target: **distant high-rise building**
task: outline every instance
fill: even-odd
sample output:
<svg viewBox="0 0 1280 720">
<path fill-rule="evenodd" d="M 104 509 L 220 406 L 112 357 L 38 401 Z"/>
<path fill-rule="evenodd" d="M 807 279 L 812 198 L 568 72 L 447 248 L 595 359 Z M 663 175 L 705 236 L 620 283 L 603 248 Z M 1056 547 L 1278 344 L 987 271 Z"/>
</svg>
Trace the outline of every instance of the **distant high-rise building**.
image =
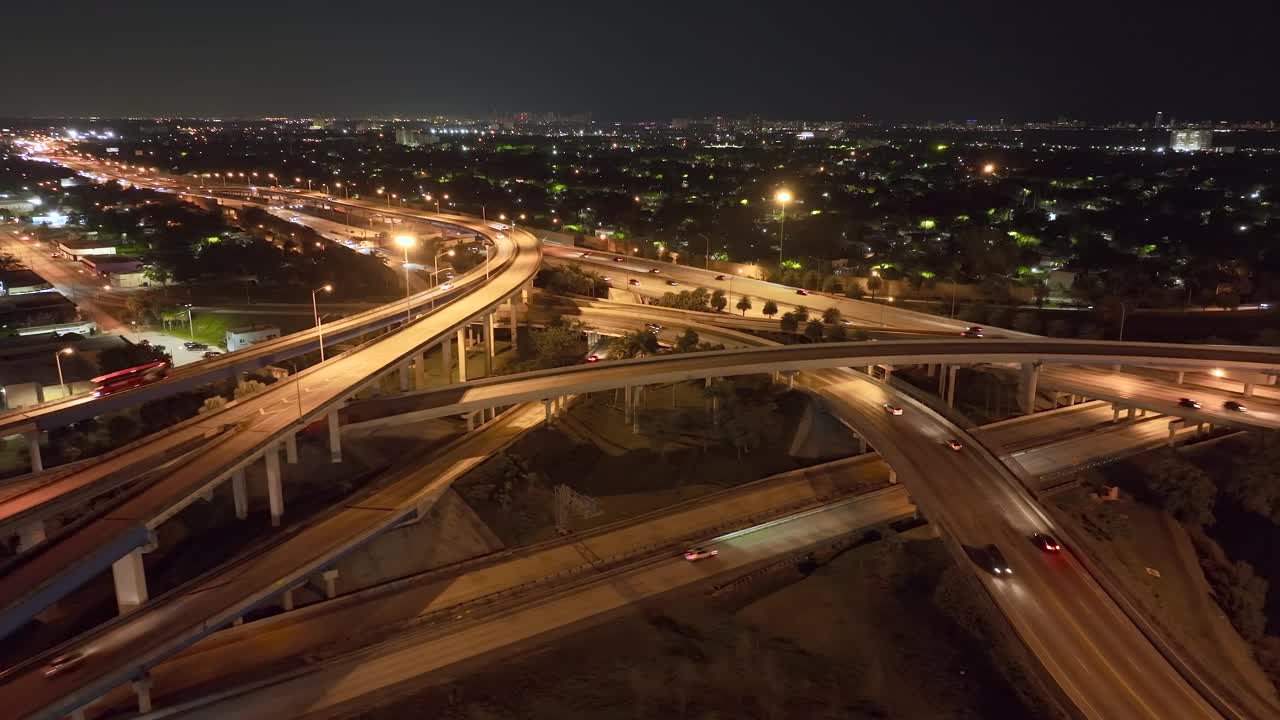
<svg viewBox="0 0 1280 720">
<path fill-rule="evenodd" d="M 401 127 L 397 127 L 395 131 L 395 140 L 397 144 L 409 147 L 416 147 L 434 144 L 439 141 L 439 136 L 429 133 L 424 134 L 420 129 Z"/>
<path fill-rule="evenodd" d="M 1213 134 L 1212 130 L 1185 129 L 1171 132 L 1170 147 L 1176 151 L 1200 151 L 1211 150 L 1213 143 Z"/>
<path fill-rule="evenodd" d="M 1155 118 L 1154 126 L 1158 128 L 1164 126 L 1164 116 L 1162 111 L 1157 111 Z"/>
</svg>

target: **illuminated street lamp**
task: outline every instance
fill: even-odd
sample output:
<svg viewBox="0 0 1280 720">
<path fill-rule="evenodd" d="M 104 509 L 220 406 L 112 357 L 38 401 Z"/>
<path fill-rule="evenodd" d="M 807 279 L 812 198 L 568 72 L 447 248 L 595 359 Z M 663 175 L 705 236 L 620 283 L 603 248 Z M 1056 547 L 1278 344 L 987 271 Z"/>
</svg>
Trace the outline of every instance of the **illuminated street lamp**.
<svg viewBox="0 0 1280 720">
<path fill-rule="evenodd" d="M 312 291 L 313 311 L 319 341 L 320 359 L 323 363 L 325 359 L 325 352 L 324 348 L 322 327 L 318 313 L 317 296 L 318 292 L 325 292 L 330 293 L 334 290 L 331 284 L 325 285 Z"/>
<path fill-rule="evenodd" d="M 992 163 L 988 163 L 983 166 L 982 171 L 985 174 L 989 175 L 994 173 L 997 167 Z"/>
<path fill-rule="evenodd" d="M 411 320 L 411 305 L 409 279 L 409 270 L 408 266 L 409 258 L 409 248 L 415 244 L 415 239 L 411 236 L 404 235 L 395 237 L 394 242 L 404 248 L 404 268 L 406 299 L 406 324 Z"/>
<path fill-rule="evenodd" d="M 69 389 L 65 385 L 63 373 L 61 365 L 61 356 L 73 354 L 75 349 L 68 347 L 55 351 L 55 359 L 59 380 L 59 384 L 63 389 L 65 394 L 70 395 Z"/>
<path fill-rule="evenodd" d="M 783 245 L 785 238 L 785 220 L 786 206 L 793 198 L 791 192 L 785 188 L 778 191 L 775 195 L 775 200 L 780 204 L 780 225 L 779 248 L 779 277 L 781 277 L 783 260 Z"/>
<path fill-rule="evenodd" d="M 436 254 L 433 259 L 433 267 L 432 280 L 433 286 L 436 282 L 437 276 L 440 271 L 438 261 L 440 257 L 445 256 L 453 257 L 456 254 L 452 248 Z M 434 312 L 434 304 L 435 294 L 433 293 L 431 297 L 431 308 Z"/>
</svg>

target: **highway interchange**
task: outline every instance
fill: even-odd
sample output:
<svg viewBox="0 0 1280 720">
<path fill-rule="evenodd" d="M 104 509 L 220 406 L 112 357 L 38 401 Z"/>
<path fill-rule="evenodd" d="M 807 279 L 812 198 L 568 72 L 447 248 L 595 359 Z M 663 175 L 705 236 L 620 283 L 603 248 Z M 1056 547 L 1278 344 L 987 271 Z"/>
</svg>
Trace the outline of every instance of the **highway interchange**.
<svg viewBox="0 0 1280 720">
<path fill-rule="evenodd" d="M 1008 340 L 970 341 L 949 340 L 736 350 L 673 359 L 657 358 L 509 379 L 495 379 L 423 393 L 452 412 L 510 405 L 591 390 L 729 374 L 803 370 L 834 411 L 881 452 L 926 515 L 954 542 L 974 547 L 996 540 L 1006 552 L 1016 575 L 1003 581 L 978 573 L 991 595 L 1069 701 L 1089 717 L 1218 717 L 1225 703 L 1222 698 L 1206 698 L 1149 641 L 1069 553 L 1050 565 L 1026 539 L 1034 530 L 1054 527 L 1030 495 L 999 461 L 944 418 L 879 383 L 833 367 L 888 362 L 1078 362 L 1275 368 L 1275 354 L 1256 350 Z M 176 495 L 190 494 L 257 457 L 284 432 L 326 412 L 354 388 L 397 367 L 414 353 L 491 309 L 527 283 L 537 265 L 537 245 L 520 235 L 515 242 L 494 243 L 505 254 L 493 279 L 427 317 L 364 348 L 314 368 L 240 410 L 264 418 L 177 473 L 162 491 L 143 493 L 137 505 L 114 515 L 99 533 L 87 535 L 80 548 L 105 547 L 123 524 L 134 528 Z M 244 608 L 224 604 L 167 618 L 144 607 L 109 628 L 130 626 L 130 617 L 158 617 L 142 641 L 135 628 L 128 641 L 146 646 L 129 650 L 127 663 L 113 661 L 114 645 L 93 649 L 95 661 L 50 682 L 41 677 L 37 663 L 0 677 L 0 700 L 24 698 L 20 718 L 68 712 L 195 639 L 188 630 L 180 630 L 181 642 L 166 641 L 164 630 L 196 619 L 212 631 Z M 947 321 L 850 301 L 845 316 L 873 325 L 885 311 L 889 322 L 928 332 L 956 328 Z M 777 295 L 781 304 L 787 289 L 760 283 L 742 289 L 756 299 Z M 56 567 L 73 566 L 82 556 L 44 552 L 38 564 Z M 462 451 L 444 467 L 432 467 L 439 484 L 448 484 L 461 457 L 484 457 Z M 281 578 L 313 568 L 294 559 L 266 570 Z M 397 512 L 426 500 L 426 495 L 396 497 Z M 892 417 L 882 410 L 886 402 L 908 407 L 906 417 Z M 966 451 L 957 453 L 946 447 L 946 439 L 968 438 Z M 710 284 L 697 270 L 680 268 L 680 278 Z M 285 407 L 298 402 L 302 413 Z"/>
</svg>

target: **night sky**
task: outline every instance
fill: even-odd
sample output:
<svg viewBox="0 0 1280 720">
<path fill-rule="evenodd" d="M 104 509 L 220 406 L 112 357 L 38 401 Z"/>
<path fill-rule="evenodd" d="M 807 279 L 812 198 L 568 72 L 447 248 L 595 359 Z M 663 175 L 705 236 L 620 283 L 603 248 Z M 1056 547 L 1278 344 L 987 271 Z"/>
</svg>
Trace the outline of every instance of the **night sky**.
<svg viewBox="0 0 1280 720">
<path fill-rule="evenodd" d="M 912 120 L 933 119 L 1148 119 L 1159 109 L 1180 119 L 1280 119 L 1278 11 L 1276 0 L 1220 0 L 1215 2 L 910 0 L 805 2 L 479 0 L 368 2 L 68 0 L 55 3 L 7 1 L 0 17 L 0 116 L 96 115 L 329 116 L 488 114 L 522 111 L 593 112 L 595 119 L 639 120 L 711 115 L 783 118 Z"/>
</svg>

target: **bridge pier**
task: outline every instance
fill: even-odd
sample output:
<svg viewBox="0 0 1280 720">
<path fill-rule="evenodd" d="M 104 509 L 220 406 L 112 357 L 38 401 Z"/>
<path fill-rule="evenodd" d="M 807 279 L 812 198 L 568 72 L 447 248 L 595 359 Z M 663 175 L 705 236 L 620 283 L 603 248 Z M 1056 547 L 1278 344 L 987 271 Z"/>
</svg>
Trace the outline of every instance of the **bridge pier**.
<svg viewBox="0 0 1280 720">
<path fill-rule="evenodd" d="M 298 447 L 297 445 L 298 435 L 297 431 L 286 434 L 285 441 L 286 460 L 288 464 L 298 464 Z"/>
<path fill-rule="evenodd" d="M 867 454 L 868 445 L 865 437 L 860 434 L 855 435 L 858 442 L 859 454 Z"/>
<path fill-rule="evenodd" d="M 40 443 L 41 431 L 37 429 L 24 431 L 22 434 L 27 443 L 30 460 L 30 469 L 31 473 L 38 473 L 43 471 L 43 466 Z"/>
<path fill-rule="evenodd" d="M 112 564 L 112 574 L 119 615 L 124 615 L 134 610 L 149 599 L 143 555 L 145 548 L 135 548 Z"/>
<path fill-rule="evenodd" d="M 624 424 L 630 424 L 632 419 L 633 409 L 633 403 L 632 386 L 626 386 L 623 388 L 624 394 Z"/>
<path fill-rule="evenodd" d="M 45 525 L 43 520 L 35 520 L 20 526 L 18 534 L 19 539 L 18 546 L 18 552 L 24 552 L 44 541 L 47 537 Z"/>
<path fill-rule="evenodd" d="M 631 412 L 632 430 L 633 434 L 640 434 L 640 410 L 639 405 L 641 401 L 643 391 L 645 386 L 635 386 L 633 389 L 635 396 L 633 401 L 634 405 Z"/>
<path fill-rule="evenodd" d="M 1246 397 L 1253 397 L 1254 395 L 1255 383 L 1251 382 L 1245 382 L 1243 388 L 1243 395 Z"/>
<path fill-rule="evenodd" d="M 491 311 L 486 313 L 484 317 L 485 355 L 485 359 L 486 377 L 492 377 L 494 368 L 495 352 L 495 335 L 494 331 L 495 317 L 495 312 Z"/>
<path fill-rule="evenodd" d="M 456 344 L 457 346 L 458 378 L 459 382 L 467 382 L 466 352 L 466 327 L 457 330 Z"/>
<path fill-rule="evenodd" d="M 266 449 L 264 456 L 266 467 L 268 494 L 272 527 L 278 527 L 284 511 L 284 502 L 282 488 L 278 445 L 274 444 Z"/>
<path fill-rule="evenodd" d="M 324 570 L 320 575 L 319 582 L 314 584 L 318 585 L 318 589 L 322 591 L 326 600 L 331 600 L 335 598 L 337 593 L 336 583 L 340 575 L 339 571 L 335 569 Z"/>
<path fill-rule="evenodd" d="M 953 365 L 948 367 L 948 378 L 946 396 L 946 402 L 948 407 L 954 407 L 955 392 L 958 380 L 958 372 L 959 366 Z"/>
<path fill-rule="evenodd" d="M 1114 424 L 1119 422 L 1119 416 L 1121 409 L 1119 406 L 1114 403 L 1112 405 L 1113 416 L 1111 422 Z"/>
<path fill-rule="evenodd" d="M 1025 415 L 1034 414 L 1040 368 L 1039 363 L 1022 363 L 1019 387 L 1019 403 L 1021 411 Z"/>
<path fill-rule="evenodd" d="M 442 352 L 442 361 L 441 366 L 445 384 L 447 385 L 452 383 L 452 356 L 451 339 L 447 335 L 441 339 L 440 347 Z"/>
<path fill-rule="evenodd" d="M 408 392 L 411 388 L 410 361 L 407 360 L 398 367 L 399 389 L 401 393 Z"/>
<path fill-rule="evenodd" d="M 552 400 L 551 398 L 544 398 L 542 402 L 544 406 L 544 423 L 548 426 L 552 424 L 553 419 Z M 627 421 L 629 422 L 629 411 Z"/>
<path fill-rule="evenodd" d="M 1186 370 L 1178 370 L 1176 373 L 1176 384 L 1181 385 L 1184 383 L 1185 375 Z"/>
<path fill-rule="evenodd" d="M 329 441 L 331 460 L 332 463 L 340 463 L 342 459 L 340 425 L 339 411 L 335 409 L 329 412 L 327 418 Z"/>
<path fill-rule="evenodd" d="M 233 472 L 231 479 L 235 512 L 237 518 L 242 520 L 247 518 L 248 504 L 248 500 L 245 473 L 245 469 L 240 469 Z"/>
<path fill-rule="evenodd" d="M 519 304 L 514 294 L 508 298 L 511 345 L 512 349 L 516 349 L 517 345 L 519 318 Z"/>
<path fill-rule="evenodd" d="M 412 361 L 413 369 L 413 387 L 417 390 L 425 390 L 427 386 L 426 365 L 426 350 L 416 353 Z"/>
<path fill-rule="evenodd" d="M 937 393 L 939 397 L 945 400 L 946 395 L 947 375 L 948 377 L 949 366 L 945 364 L 940 364 L 939 367 L 940 372 L 938 374 L 938 388 Z"/>
<path fill-rule="evenodd" d="M 151 693 L 152 685 L 152 679 L 149 673 L 145 673 L 140 677 L 132 681 L 131 686 L 137 698 L 139 714 L 144 714 L 152 712 L 153 708 Z"/>
<path fill-rule="evenodd" d="M 897 480 L 897 475 L 896 470 L 891 467 L 889 469 L 889 485 L 896 485 L 898 481 Z"/>
</svg>

